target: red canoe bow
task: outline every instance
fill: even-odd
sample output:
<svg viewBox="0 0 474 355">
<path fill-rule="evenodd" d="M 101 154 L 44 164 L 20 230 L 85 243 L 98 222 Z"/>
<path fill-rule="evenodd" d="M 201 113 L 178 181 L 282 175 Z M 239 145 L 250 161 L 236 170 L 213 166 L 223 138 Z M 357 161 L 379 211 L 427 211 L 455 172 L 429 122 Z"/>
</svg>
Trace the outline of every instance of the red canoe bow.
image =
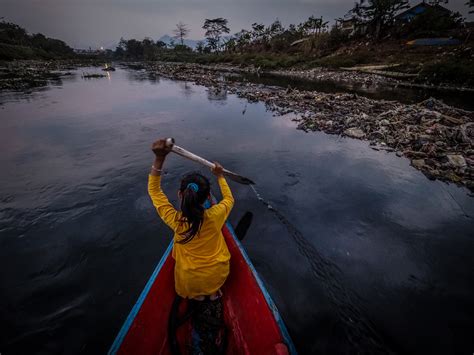
<svg viewBox="0 0 474 355">
<path fill-rule="evenodd" d="M 230 273 L 223 288 L 224 316 L 225 322 L 228 332 L 226 354 L 296 354 L 296 350 L 277 308 L 263 284 L 250 260 L 236 236 L 231 225 L 227 222 L 222 231 L 231 255 Z M 110 349 L 108 354 L 171 354 L 170 346 L 168 340 L 168 321 L 171 308 L 176 295 L 174 287 L 174 260 L 171 255 L 172 246 L 171 242 L 127 318 Z M 182 335 L 178 334 L 178 339 L 183 339 Z"/>
</svg>

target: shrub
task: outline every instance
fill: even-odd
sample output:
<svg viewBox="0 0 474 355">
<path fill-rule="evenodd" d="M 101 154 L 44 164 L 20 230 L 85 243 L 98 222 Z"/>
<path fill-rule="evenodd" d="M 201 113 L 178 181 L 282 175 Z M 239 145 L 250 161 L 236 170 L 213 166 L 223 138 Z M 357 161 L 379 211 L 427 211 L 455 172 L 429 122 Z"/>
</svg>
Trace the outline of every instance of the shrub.
<svg viewBox="0 0 474 355">
<path fill-rule="evenodd" d="M 421 81 L 427 81 L 435 84 L 448 83 L 461 85 L 474 86 L 474 63 L 469 60 L 455 61 L 451 60 L 449 61 L 444 61 L 425 64 L 421 70 L 418 80 Z"/>
</svg>

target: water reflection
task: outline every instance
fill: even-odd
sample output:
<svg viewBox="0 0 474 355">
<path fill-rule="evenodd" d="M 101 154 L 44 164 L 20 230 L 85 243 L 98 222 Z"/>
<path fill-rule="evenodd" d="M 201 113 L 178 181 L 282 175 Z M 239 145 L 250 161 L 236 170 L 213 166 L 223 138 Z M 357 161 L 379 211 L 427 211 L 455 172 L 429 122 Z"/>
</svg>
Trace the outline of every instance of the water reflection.
<svg viewBox="0 0 474 355">
<path fill-rule="evenodd" d="M 54 87 L 20 101 L 7 101 L 0 111 L 0 276 L 2 281 L 1 304 L 0 344 L 4 353 L 105 353 L 169 241 L 171 234 L 159 219 L 147 196 L 146 182 L 151 156 L 148 143 L 160 136 L 174 136 L 181 145 L 256 180 L 259 191 L 278 213 L 259 202 L 248 188 L 231 183 L 236 202 L 230 221 L 234 223 L 249 210 L 255 218 L 243 243 L 280 310 L 300 353 L 364 353 L 367 349 L 408 353 L 447 353 L 472 351 L 470 335 L 474 329 L 473 246 L 472 239 L 474 204 L 465 189 L 430 180 L 394 154 L 372 151 L 365 142 L 297 130 L 291 116 L 273 117 L 260 103 L 249 103 L 226 92 L 152 77 L 144 72 L 116 70 L 111 83 L 106 80 L 65 81 L 61 89 Z M 171 155 L 165 166 L 164 189 L 176 204 L 176 184 L 182 174 L 198 166 Z"/>
<path fill-rule="evenodd" d="M 180 88 L 181 88 L 181 92 L 184 97 L 188 99 L 194 94 L 193 87 L 194 86 L 190 83 L 186 81 L 182 81 L 177 83 Z"/>
<path fill-rule="evenodd" d="M 472 99 L 472 92 L 466 91 L 443 90 L 435 89 L 385 85 L 377 84 L 371 85 L 367 83 L 347 82 L 340 82 L 328 80 L 313 80 L 298 79 L 276 76 L 268 74 L 252 75 L 251 73 L 239 76 L 230 76 L 226 80 L 249 80 L 247 81 L 268 85 L 284 87 L 289 87 L 305 90 L 311 90 L 330 93 L 346 92 L 353 93 L 379 100 L 383 99 L 388 100 L 394 100 L 402 103 L 413 104 L 427 99 L 433 97 L 442 101 L 449 105 L 469 110 L 474 110 L 474 102 Z"/>
<path fill-rule="evenodd" d="M 214 102 L 221 105 L 225 105 L 225 101 L 227 100 L 227 91 L 225 88 L 217 87 L 211 87 L 207 88 L 207 99 L 212 102 Z"/>
<path fill-rule="evenodd" d="M 46 86 L 41 87 L 29 88 L 28 90 L 12 91 L 0 91 L 0 105 L 4 105 L 9 102 L 13 102 L 24 101 L 28 102 L 39 99 L 39 98 L 44 97 L 43 93 L 49 90 L 52 87 Z"/>
<path fill-rule="evenodd" d="M 161 77 L 153 72 L 149 72 L 144 70 L 130 70 L 126 72 L 127 79 L 131 81 L 146 82 L 152 84 L 159 84 L 160 82 Z"/>
</svg>

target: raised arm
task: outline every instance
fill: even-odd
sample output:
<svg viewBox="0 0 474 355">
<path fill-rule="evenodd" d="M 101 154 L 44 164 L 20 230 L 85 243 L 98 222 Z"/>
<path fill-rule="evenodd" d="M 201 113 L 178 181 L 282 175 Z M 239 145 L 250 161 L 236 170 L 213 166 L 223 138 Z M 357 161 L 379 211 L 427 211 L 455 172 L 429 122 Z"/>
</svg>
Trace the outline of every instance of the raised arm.
<svg viewBox="0 0 474 355">
<path fill-rule="evenodd" d="M 227 218 L 234 204 L 234 199 L 231 191 L 229 185 L 228 185 L 226 180 L 223 175 L 218 177 L 218 181 L 223 199 L 217 204 L 225 206 L 226 212 L 226 218 Z"/>
<path fill-rule="evenodd" d="M 234 199 L 231 191 L 223 174 L 223 167 L 219 163 L 215 162 L 213 163 L 217 166 L 211 170 L 217 178 L 220 188 L 222 196 L 222 200 L 212 208 L 219 217 L 219 222 L 223 225 L 228 217 L 233 207 L 234 203 Z"/>
<path fill-rule="evenodd" d="M 152 144 L 152 149 L 155 154 L 155 159 L 150 171 L 148 183 L 148 191 L 152 201 L 159 215 L 168 226 L 174 230 L 178 223 L 178 213 L 162 190 L 161 185 L 161 173 L 165 158 L 169 151 L 165 144 L 165 140 L 159 140 Z"/>
</svg>

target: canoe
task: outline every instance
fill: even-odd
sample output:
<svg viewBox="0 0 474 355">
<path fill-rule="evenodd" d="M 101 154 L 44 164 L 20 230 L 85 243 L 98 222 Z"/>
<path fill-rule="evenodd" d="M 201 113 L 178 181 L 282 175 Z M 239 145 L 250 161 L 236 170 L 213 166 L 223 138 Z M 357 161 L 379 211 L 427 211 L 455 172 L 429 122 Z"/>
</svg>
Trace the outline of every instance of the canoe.
<svg viewBox="0 0 474 355">
<path fill-rule="evenodd" d="M 227 330 L 226 349 L 226 354 L 296 354 L 296 350 L 277 308 L 237 237 L 231 225 L 227 221 L 222 231 L 229 250 L 231 254 L 230 273 L 223 288 L 224 319 Z M 171 242 L 152 274 L 145 287 L 124 323 L 110 349 L 108 354 L 171 354 L 168 338 L 168 323 L 170 311 L 175 298 L 174 281 L 174 260 L 171 255 L 173 242 Z M 190 338 L 191 328 L 190 324 L 181 328 L 176 336 L 179 342 L 185 342 Z"/>
</svg>

